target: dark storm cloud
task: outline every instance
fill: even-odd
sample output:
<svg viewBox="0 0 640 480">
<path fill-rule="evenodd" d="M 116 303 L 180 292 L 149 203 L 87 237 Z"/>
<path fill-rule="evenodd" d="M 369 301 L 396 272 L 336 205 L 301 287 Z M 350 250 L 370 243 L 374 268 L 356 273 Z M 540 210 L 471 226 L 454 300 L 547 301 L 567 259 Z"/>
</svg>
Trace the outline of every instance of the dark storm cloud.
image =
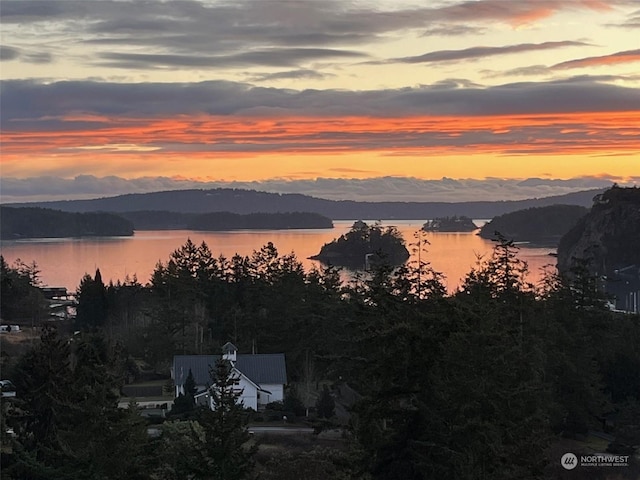
<svg viewBox="0 0 640 480">
<path fill-rule="evenodd" d="M 319 116 L 367 115 L 380 117 L 410 115 L 472 115 L 553 113 L 640 110 L 640 89 L 628 88 L 579 79 L 562 81 L 514 83 L 485 88 L 461 88 L 459 79 L 451 88 L 439 85 L 389 90 L 353 91 L 333 90 L 298 90 L 257 87 L 249 84 L 220 81 L 193 83 L 162 83 L 132 84 L 80 81 L 68 81 L 45 84 L 27 80 L 3 81 L 0 98 L 3 110 L 2 128 L 13 130 L 20 128 L 51 129 L 65 116 L 83 114 L 134 118 L 167 117 L 180 114 L 230 115 L 235 114 L 274 116 L 274 114 Z M 83 128 L 83 122 L 78 120 L 78 129 Z M 66 122 L 65 128 L 72 126 Z"/>
<path fill-rule="evenodd" d="M 443 50 L 430 52 L 422 55 L 416 56 L 394 58 L 386 61 L 390 63 L 430 63 L 474 59 L 492 56 L 519 53 L 530 51 L 545 50 L 574 46 L 581 46 L 590 45 L 583 42 L 569 41 L 558 41 L 556 42 L 546 42 L 538 44 L 529 43 L 496 47 L 474 47 L 458 50 Z"/>
</svg>

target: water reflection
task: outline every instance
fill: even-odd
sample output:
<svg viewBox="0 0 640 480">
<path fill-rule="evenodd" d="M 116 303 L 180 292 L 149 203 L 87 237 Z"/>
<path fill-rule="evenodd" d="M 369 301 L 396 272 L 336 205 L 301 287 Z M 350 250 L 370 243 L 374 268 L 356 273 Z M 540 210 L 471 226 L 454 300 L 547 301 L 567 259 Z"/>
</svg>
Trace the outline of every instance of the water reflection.
<svg viewBox="0 0 640 480">
<path fill-rule="evenodd" d="M 347 232 L 353 221 L 334 221 L 334 229 L 308 230 L 243 231 L 224 232 L 168 231 L 139 231 L 132 237 L 103 237 L 75 239 L 39 239 L 1 242 L 1 253 L 10 264 L 19 258 L 27 263 L 36 262 L 41 272 L 41 279 L 46 285 L 63 286 L 75 291 L 84 273 L 94 274 L 96 268 L 100 268 L 104 280 L 122 280 L 135 274 L 141 283 L 147 283 L 158 261 L 166 262 L 172 252 L 181 246 L 189 237 L 196 244 L 206 242 L 215 256 L 223 255 L 229 258 L 235 254 L 248 255 L 270 241 L 274 243 L 280 254 L 295 253 L 307 271 L 313 267 L 321 268 L 322 264 L 307 258 L 318 253 L 322 245 Z M 481 238 L 473 233 L 431 233 L 425 236 L 428 240 L 427 251 L 420 254 L 423 261 L 428 261 L 434 269 L 445 275 L 448 289 L 452 291 L 475 264 L 478 258 L 490 254 L 494 243 Z M 529 281 L 536 282 L 541 278 L 540 270 L 544 265 L 555 264 L 555 259 L 548 254 L 554 250 L 547 248 L 521 248 L 519 257 L 528 262 L 531 273 Z M 415 232 L 421 228 L 423 221 L 386 221 L 383 226 L 395 225 L 403 236 L 412 254 L 412 259 L 417 260 Z"/>
</svg>

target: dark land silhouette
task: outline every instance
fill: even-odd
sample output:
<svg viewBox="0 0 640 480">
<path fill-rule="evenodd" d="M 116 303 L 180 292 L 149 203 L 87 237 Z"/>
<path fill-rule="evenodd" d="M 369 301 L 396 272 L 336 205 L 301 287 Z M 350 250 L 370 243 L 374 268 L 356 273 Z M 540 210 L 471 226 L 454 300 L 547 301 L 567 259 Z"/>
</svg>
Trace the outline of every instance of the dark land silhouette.
<svg viewBox="0 0 640 480">
<path fill-rule="evenodd" d="M 489 219 L 502 214 L 527 208 L 561 204 L 578 205 L 590 208 L 594 196 L 603 193 L 603 189 L 582 191 L 567 195 L 514 201 L 488 201 L 452 203 L 446 202 L 360 202 L 348 200 L 339 201 L 322 199 L 300 194 L 282 194 L 236 189 L 213 189 L 211 190 L 186 190 L 124 195 L 88 200 L 77 200 L 15 204 L 10 206 L 37 206 L 71 212 L 85 212 L 100 211 L 117 213 L 147 211 L 166 211 L 191 214 L 196 213 L 225 212 L 243 214 L 258 213 L 310 212 L 320 214 L 334 220 L 429 219 L 441 217 L 460 215 L 478 219 Z M 168 223 L 177 221 L 171 218 Z"/>
</svg>

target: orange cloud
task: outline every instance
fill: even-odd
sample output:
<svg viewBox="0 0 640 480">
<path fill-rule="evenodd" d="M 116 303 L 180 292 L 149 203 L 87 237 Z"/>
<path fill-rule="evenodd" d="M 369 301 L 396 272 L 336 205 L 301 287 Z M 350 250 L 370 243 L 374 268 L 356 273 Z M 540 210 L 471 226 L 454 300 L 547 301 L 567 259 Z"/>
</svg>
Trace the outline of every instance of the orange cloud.
<svg viewBox="0 0 640 480">
<path fill-rule="evenodd" d="M 277 154 L 288 155 L 332 155 L 340 153 L 374 152 L 446 155 L 461 153 L 506 155 L 537 154 L 543 155 L 611 153 L 640 150 L 640 112 L 600 112 L 553 114 L 474 116 L 468 117 L 446 116 L 423 116 L 396 118 L 345 117 L 321 118 L 295 117 L 273 119 L 223 116 L 207 117 L 182 116 L 169 119 L 111 119 L 108 126 L 96 129 L 75 130 L 7 132 L 3 136 L 2 163 L 20 162 L 26 159 L 46 156 L 51 159 L 75 159 L 80 162 L 88 158 L 147 159 L 165 162 L 183 158 L 243 158 Z"/>
<path fill-rule="evenodd" d="M 515 27 L 536 22 L 549 17 L 564 10 L 580 10 L 585 9 L 597 11 L 609 11 L 613 8 L 607 1 L 599 0 L 541 0 L 522 2 L 498 0 L 480 0 L 478 1 L 468 1 L 440 9 L 440 14 L 444 14 L 447 18 L 458 21 L 465 20 L 501 20 Z"/>
<path fill-rule="evenodd" d="M 563 62 L 555 65 L 550 68 L 557 69 L 581 68 L 595 66 L 606 66 L 640 61 L 640 49 L 638 50 L 634 50 L 619 52 L 613 54 L 601 56 L 589 57 Z"/>
</svg>

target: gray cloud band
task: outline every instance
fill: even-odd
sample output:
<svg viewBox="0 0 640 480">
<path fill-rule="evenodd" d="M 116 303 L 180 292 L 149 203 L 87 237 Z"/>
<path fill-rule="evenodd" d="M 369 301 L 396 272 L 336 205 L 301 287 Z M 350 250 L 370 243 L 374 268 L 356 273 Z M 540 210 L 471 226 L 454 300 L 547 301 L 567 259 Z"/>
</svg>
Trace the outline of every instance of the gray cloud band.
<svg viewBox="0 0 640 480">
<path fill-rule="evenodd" d="M 320 178 L 308 180 L 296 180 L 276 179 L 261 181 L 238 182 L 178 180 L 166 177 L 144 177 L 129 179 L 114 176 L 100 177 L 81 175 L 68 179 L 58 177 L 0 178 L 0 184 L 3 195 L 3 203 L 63 198 L 93 198 L 101 196 L 196 188 L 239 188 L 281 193 L 302 193 L 322 198 L 373 201 L 447 201 L 454 202 L 478 200 L 522 199 L 566 194 L 577 191 L 609 187 L 614 180 L 620 184 L 640 184 L 640 177 L 628 179 L 583 177 L 565 180 L 533 178 L 523 180 L 498 178 L 476 179 L 458 179 L 444 178 L 437 180 L 427 180 L 408 177 L 381 177 L 364 179 Z"/>
<path fill-rule="evenodd" d="M 177 114 L 230 115 L 272 115 L 275 111 L 282 115 L 301 115 L 313 117 L 358 115 L 384 118 L 397 116 L 436 115 L 466 116 L 569 113 L 573 112 L 628 111 L 640 111 L 640 89 L 617 86 L 578 78 L 561 81 L 514 83 L 485 88 L 460 88 L 457 81 L 448 86 L 442 84 L 412 88 L 360 91 L 330 90 L 298 90 L 257 87 L 249 84 L 220 81 L 193 83 L 155 83 L 135 84 L 80 81 L 68 81 L 44 84 L 28 80 L 14 80 L 1 82 L 2 130 L 52 130 L 66 116 L 73 114 L 88 114 L 130 118 L 143 118 L 164 117 Z M 99 121 L 87 122 L 86 126 L 99 127 Z M 84 128 L 80 121 L 77 127 Z"/>
</svg>

